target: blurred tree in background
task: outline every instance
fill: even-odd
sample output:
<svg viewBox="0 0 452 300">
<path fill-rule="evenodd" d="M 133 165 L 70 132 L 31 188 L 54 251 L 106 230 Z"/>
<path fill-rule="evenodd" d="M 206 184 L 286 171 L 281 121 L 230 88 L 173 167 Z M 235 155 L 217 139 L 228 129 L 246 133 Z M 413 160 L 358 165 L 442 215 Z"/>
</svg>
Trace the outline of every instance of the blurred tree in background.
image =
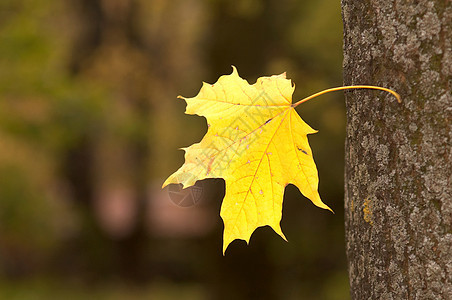
<svg viewBox="0 0 452 300">
<path fill-rule="evenodd" d="M 345 265 L 343 221 L 343 148 L 345 113 L 341 94 L 333 94 L 301 106 L 298 113 L 321 133 L 309 137 L 319 170 L 321 198 L 337 213 L 332 215 L 315 207 L 291 185 L 286 190 L 282 227 L 290 243 L 284 242 L 268 228 L 258 229 L 248 246 L 238 240 L 230 246 L 226 257 L 221 256 L 222 222 L 218 214 L 225 187 L 222 180 L 203 181 L 203 200 L 193 208 L 179 208 L 170 201 L 166 190 L 159 190 L 163 180 L 183 163 L 183 152 L 175 150 L 200 140 L 207 128 L 204 118 L 183 115 L 185 103 L 175 98 L 179 94 L 190 97 L 197 93 L 203 81 L 214 83 L 220 75 L 231 73 L 233 64 L 251 84 L 260 76 L 284 73 L 296 83 L 295 100 L 322 89 L 342 84 L 341 63 L 342 28 L 339 1 L 247 0 L 237 1 L 215 0 L 71 0 L 67 1 L 3 0 L 0 5 L 0 296 L 12 299 L 29 299 L 37 295 L 82 298 L 92 298 L 215 299 L 343 299 L 348 297 L 348 282 Z"/>
</svg>

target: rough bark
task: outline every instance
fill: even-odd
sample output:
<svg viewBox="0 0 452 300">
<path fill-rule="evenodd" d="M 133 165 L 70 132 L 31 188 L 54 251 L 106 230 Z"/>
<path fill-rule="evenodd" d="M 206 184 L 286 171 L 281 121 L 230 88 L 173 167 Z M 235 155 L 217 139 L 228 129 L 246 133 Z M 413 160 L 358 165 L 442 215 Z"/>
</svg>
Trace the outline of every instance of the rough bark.
<svg viewBox="0 0 452 300">
<path fill-rule="evenodd" d="M 352 299 L 452 299 L 452 229 L 451 161 L 452 77 L 452 2 L 448 0 L 420 0 L 416 1 L 396 0 L 341 0 L 344 25 L 344 84 L 371 84 L 391 88 L 401 94 L 403 102 L 399 105 L 391 95 L 377 91 L 355 90 L 346 93 L 347 123 L 345 189 L 345 199 L 347 251 Z"/>
</svg>

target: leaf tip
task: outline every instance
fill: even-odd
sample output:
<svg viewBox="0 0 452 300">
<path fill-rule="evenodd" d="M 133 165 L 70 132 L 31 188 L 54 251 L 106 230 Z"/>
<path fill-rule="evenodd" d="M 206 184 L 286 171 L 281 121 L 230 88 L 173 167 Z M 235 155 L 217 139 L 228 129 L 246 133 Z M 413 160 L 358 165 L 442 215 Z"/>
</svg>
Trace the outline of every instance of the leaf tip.
<svg viewBox="0 0 452 300">
<path fill-rule="evenodd" d="M 322 202 L 320 198 L 315 197 L 314 199 L 309 198 L 314 205 L 318 207 L 329 211 L 334 214 L 335 214 L 334 212 L 329 206 Z"/>
<path fill-rule="evenodd" d="M 224 257 L 225 255 L 225 253 L 228 247 L 232 241 L 226 242 L 224 239 L 223 244 L 223 248 L 222 253 Z"/>
<path fill-rule="evenodd" d="M 170 180 L 171 176 L 167 178 L 162 185 L 161 189 L 163 189 L 168 185 L 171 183 Z"/>
<path fill-rule="evenodd" d="M 280 235 L 285 242 L 288 242 L 288 240 L 283 233 L 282 235 Z"/>
<path fill-rule="evenodd" d="M 282 230 L 279 224 L 277 225 L 271 226 L 274 231 L 285 241 L 288 242 L 288 241 L 283 232 L 282 231 Z"/>
<path fill-rule="evenodd" d="M 231 66 L 233 70 L 231 74 L 232 75 L 236 74 L 237 76 L 238 74 L 237 68 L 233 65 L 231 65 Z"/>
<path fill-rule="evenodd" d="M 322 208 L 331 212 L 331 213 L 335 214 L 333 210 L 328 206 L 322 202 L 322 203 L 321 205 L 315 204 L 319 207 Z"/>
</svg>

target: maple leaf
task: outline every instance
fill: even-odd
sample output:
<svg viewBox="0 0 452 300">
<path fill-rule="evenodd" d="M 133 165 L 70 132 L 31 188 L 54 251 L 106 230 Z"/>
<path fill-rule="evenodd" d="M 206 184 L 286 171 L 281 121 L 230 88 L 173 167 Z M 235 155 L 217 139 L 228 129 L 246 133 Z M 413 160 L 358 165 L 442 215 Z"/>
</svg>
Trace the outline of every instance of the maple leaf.
<svg viewBox="0 0 452 300">
<path fill-rule="evenodd" d="M 224 223 L 223 254 L 231 242 L 236 239 L 242 239 L 248 243 L 253 231 L 259 227 L 268 225 L 286 241 L 280 226 L 284 189 L 289 183 L 297 186 L 301 193 L 320 208 L 331 210 L 321 199 L 318 192 L 318 175 L 311 149 L 308 143 L 307 135 L 317 132 L 302 120 L 295 110 L 297 105 L 321 94 L 331 91 L 349 88 L 370 88 L 386 90 L 398 96 L 395 92 L 384 88 L 369 86 L 354 86 L 329 89 L 318 93 L 292 104 L 293 84 L 286 77 L 285 73 L 268 77 L 260 77 L 255 84 L 251 85 L 239 76 L 234 66 L 232 74 L 221 76 L 215 84 L 204 83 L 198 95 L 192 98 L 179 97 L 187 102 L 186 113 L 204 116 L 208 123 L 208 131 L 200 142 L 185 148 L 185 164 L 164 182 L 163 187 L 172 183 L 181 184 L 186 188 L 194 185 L 196 181 L 208 178 L 223 178 L 226 183 L 226 191 L 220 214 Z"/>
</svg>

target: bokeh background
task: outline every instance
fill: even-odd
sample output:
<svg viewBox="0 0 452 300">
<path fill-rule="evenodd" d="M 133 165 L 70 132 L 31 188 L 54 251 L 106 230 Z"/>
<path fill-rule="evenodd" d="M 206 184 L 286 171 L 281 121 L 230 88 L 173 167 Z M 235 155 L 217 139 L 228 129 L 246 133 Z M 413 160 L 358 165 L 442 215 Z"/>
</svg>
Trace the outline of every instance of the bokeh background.
<svg viewBox="0 0 452 300">
<path fill-rule="evenodd" d="M 292 186 L 287 186 L 284 201 L 282 227 L 289 242 L 285 242 L 268 227 L 260 228 L 254 233 L 248 246 L 242 241 L 232 242 L 224 258 L 221 252 L 223 227 L 219 211 L 224 192 L 224 180 L 204 180 L 202 199 L 198 205 L 186 208 L 177 207 L 169 198 L 167 189 L 161 190 L 162 182 L 183 163 L 183 152 L 176 149 L 199 141 L 207 130 L 204 118 L 184 114 L 185 104 L 177 95 L 192 97 L 199 91 L 202 81 L 213 83 L 223 74 L 230 74 L 234 64 L 242 77 L 253 83 L 259 76 L 286 73 L 296 84 L 294 101 L 317 91 L 342 84 L 342 26 L 339 0 L 173 0 L 1 0 L 0 5 L 0 299 L 345 299 L 349 298 L 344 246 L 343 210 L 344 102 L 341 92 L 323 96 L 297 107 L 301 117 L 320 133 L 309 136 L 320 175 L 320 193 L 324 202 L 334 210 L 333 214 L 315 207 Z"/>
</svg>

